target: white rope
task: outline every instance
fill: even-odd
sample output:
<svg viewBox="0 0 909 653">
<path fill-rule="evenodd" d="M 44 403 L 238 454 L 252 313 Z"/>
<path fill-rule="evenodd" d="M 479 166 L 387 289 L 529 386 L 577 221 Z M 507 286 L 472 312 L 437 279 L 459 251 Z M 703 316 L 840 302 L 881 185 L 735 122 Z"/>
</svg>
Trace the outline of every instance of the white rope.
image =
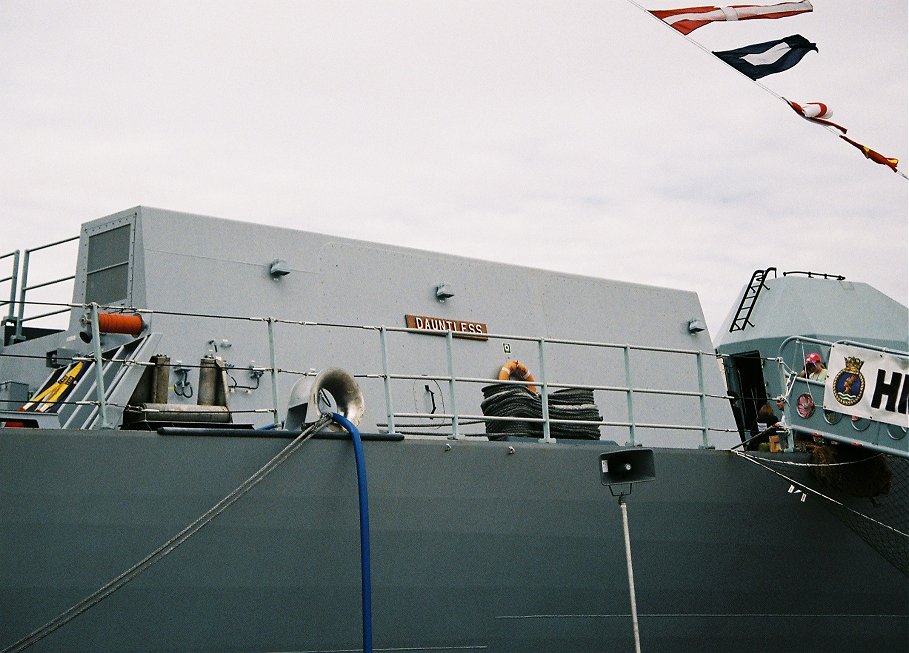
<svg viewBox="0 0 909 653">
<path fill-rule="evenodd" d="M 779 460 L 767 458 L 759 458 L 742 452 L 741 455 L 752 458 L 775 464 L 799 467 L 820 468 L 829 467 L 844 466 L 864 463 L 886 454 L 881 453 L 862 460 L 851 461 L 832 463 L 801 463 L 790 461 Z"/>
</svg>

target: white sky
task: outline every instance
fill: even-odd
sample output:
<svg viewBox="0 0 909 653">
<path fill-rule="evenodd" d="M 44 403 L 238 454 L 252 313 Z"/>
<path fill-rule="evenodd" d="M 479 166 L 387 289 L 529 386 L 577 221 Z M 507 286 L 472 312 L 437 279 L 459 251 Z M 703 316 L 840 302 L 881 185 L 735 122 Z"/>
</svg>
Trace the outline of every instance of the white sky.
<svg viewBox="0 0 909 653">
<path fill-rule="evenodd" d="M 571 1 L 178 2 L 0 1 L 0 254 L 74 236 L 82 222 L 141 204 L 699 292 L 713 335 L 754 269 L 771 267 L 847 274 L 850 279 L 867 282 L 907 304 L 907 181 L 821 128 L 799 118 L 784 103 L 627 0 Z M 709 50 L 729 49 L 799 33 L 819 45 L 794 68 L 760 82 L 789 99 L 826 102 L 853 139 L 907 163 L 907 0 L 814 0 L 815 12 L 792 18 L 707 25 L 690 36 Z M 648 9 L 706 4 L 653 0 Z"/>
</svg>

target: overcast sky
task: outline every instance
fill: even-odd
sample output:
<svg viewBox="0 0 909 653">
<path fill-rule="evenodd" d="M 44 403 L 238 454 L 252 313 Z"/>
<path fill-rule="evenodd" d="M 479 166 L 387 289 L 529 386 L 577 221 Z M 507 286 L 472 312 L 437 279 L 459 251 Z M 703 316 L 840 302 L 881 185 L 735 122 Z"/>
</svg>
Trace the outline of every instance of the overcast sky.
<svg viewBox="0 0 909 653">
<path fill-rule="evenodd" d="M 779 99 L 708 53 L 798 34 L 819 45 L 794 68 L 760 81 L 774 93 L 794 100 L 826 102 L 852 138 L 907 165 L 907 0 L 814 0 L 815 12 L 791 18 L 706 25 L 685 38 L 628 0 L 571 1 L 123 2 L 0 0 L 0 254 L 74 236 L 82 222 L 140 204 L 696 291 L 713 335 L 754 269 L 769 267 L 848 274 L 907 304 L 907 181 L 823 129 L 801 119 Z M 653 0 L 642 5 L 656 9 L 702 4 Z"/>
</svg>

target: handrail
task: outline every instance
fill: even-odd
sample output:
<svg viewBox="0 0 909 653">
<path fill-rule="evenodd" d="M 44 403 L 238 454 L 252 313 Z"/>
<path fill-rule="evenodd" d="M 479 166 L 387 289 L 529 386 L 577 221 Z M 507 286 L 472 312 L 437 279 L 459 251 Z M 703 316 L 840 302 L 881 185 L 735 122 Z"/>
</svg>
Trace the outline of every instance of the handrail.
<svg viewBox="0 0 909 653">
<path fill-rule="evenodd" d="M 809 278 L 818 278 L 838 280 L 846 280 L 845 276 L 837 274 L 813 272 L 811 271 L 801 271 L 797 270 L 795 271 L 786 271 L 782 273 L 784 277 L 792 275 L 803 275 Z"/>
<path fill-rule="evenodd" d="M 793 348 L 801 361 L 804 357 L 805 345 L 810 344 L 822 352 L 824 360 L 829 363 L 830 349 L 836 345 L 846 345 L 883 353 L 909 361 L 909 352 L 845 339 L 831 341 L 803 336 L 794 336 L 786 339 L 780 345 L 778 358 L 784 398 L 788 405 L 799 408 L 790 412 L 784 409 L 784 419 L 788 418 L 787 426 L 792 433 L 804 438 L 820 437 L 850 445 L 857 445 L 888 454 L 909 457 L 905 448 L 897 445 L 896 441 L 905 437 L 905 426 L 901 436 L 896 436 L 889 430 L 895 427 L 883 422 L 865 421 L 865 427 L 858 426 L 862 423 L 859 418 L 844 419 L 837 406 L 827 410 L 815 410 L 815 405 L 822 409 L 828 384 L 831 377 L 824 381 L 813 380 L 803 376 L 786 362 L 786 357 L 793 355 L 788 351 Z M 802 410 L 798 402 L 807 395 L 810 401 L 809 409 Z M 791 451 L 794 446 L 794 438 L 790 438 L 786 450 Z M 865 430 L 873 424 L 877 424 L 871 431 Z M 820 401 L 815 400 L 815 393 L 820 396 Z M 841 424 L 851 425 L 851 429 L 845 428 Z M 889 433 L 889 439 L 883 436 Z"/>
<path fill-rule="evenodd" d="M 27 291 L 58 284 L 75 279 L 75 275 L 68 276 L 50 281 L 28 286 L 28 275 L 30 258 L 32 253 L 74 241 L 81 237 L 75 236 L 25 250 L 22 261 L 21 282 L 19 289 L 18 315 L 14 317 L 11 305 L 9 320 L 15 322 L 15 332 L 13 336 L 13 341 L 20 341 L 24 340 L 22 329 L 25 322 L 65 312 L 65 309 L 28 317 L 24 317 Z M 10 301 L 13 302 L 16 295 L 12 295 Z"/>
<path fill-rule="evenodd" d="M 846 339 L 842 339 L 835 341 L 824 340 L 806 336 L 792 336 L 787 338 L 780 344 L 779 351 L 779 359 L 785 373 L 790 374 L 794 374 L 798 372 L 786 363 L 785 358 L 786 351 L 790 346 L 797 346 L 803 343 L 813 343 L 825 349 L 828 355 L 824 357 L 825 361 L 829 356 L 830 347 L 837 344 L 856 346 L 866 349 L 903 357 L 909 356 L 906 351 Z"/>
<path fill-rule="evenodd" d="M 796 347 L 805 343 L 811 343 L 827 350 L 822 358 L 827 361 L 829 357 L 829 349 L 832 343 L 828 341 L 806 336 L 792 336 L 787 338 L 780 344 L 779 351 L 779 362 L 784 373 L 788 375 L 796 374 L 799 372 L 794 368 L 789 366 L 785 359 L 789 346 Z M 805 353 L 800 353 L 799 364 L 804 364 Z"/>
<path fill-rule="evenodd" d="M 20 250 L 13 250 L 15 251 L 0 256 L 0 260 L 11 257 L 13 257 L 12 271 L 10 276 L 0 279 L 0 284 L 10 281 L 9 301 L 0 301 L 0 306 L 8 305 L 9 309 L 6 317 L 0 319 L 0 352 L 6 344 L 6 340 L 5 336 L 7 323 L 11 324 L 15 324 L 15 299 L 17 290 L 19 269 L 20 254 Z"/>
<path fill-rule="evenodd" d="M 456 388 L 461 384 L 496 382 L 525 386 L 531 382 L 513 380 L 501 381 L 489 378 L 456 374 L 453 350 L 454 335 L 449 331 L 432 331 L 385 325 L 377 326 L 286 320 L 273 317 L 237 316 L 223 316 L 92 305 L 56 304 L 69 307 L 61 310 L 81 310 L 89 312 L 106 309 L 126 310 L 151 316 L 156 313 L 176 316 L 262 322 L 267 331 L 269 365 L 256 367 L 257 371 L 270 374 L 272 381 L 270 408 L 258 412 L 271 412 L 275 423 L 281 419 L 277 388 L 279 374 L 309 376 L 315 372 L 281 368 L 274 328 L 278 323 L 307 327 L 375 331 L 381 355 L 381 371 L 354 373 L 354 377 L 383 380 L 386 422 L 389 433 L 396 433 L 395 418 L 451 419 L 451 438 L 466 438 L 459 426 L 466 421 L 518 421 L 543 424 L 543 442 L 553 442 L 550 425 L 568 423 L 627 428 L 630 446 L 637 444 L 639 428 L 702 431 L 702 447 L 710 448 L 710 432 L 734 432 L 727 428 L 714 428 L 709 425 L 706 405 L 707 399 L 726 399 L 726 395 L 708 393 L 705 387 L 704 356 L 716 357 L 716 352 L 668 347 L 491 333 L 483 335 L 488 339 L 536 342 L 541 356 L 538 384 L 544 389 L 541 398 L 544 413 L 538 418 L 515 418 L 468 414 L 459 410 L 456 403 Z M 589 384 L 569 383 L 550 378 L 546 363 L 551 355 L 547 347 L 554 344 L 622 351 L 625 385 Z M 604 419 L 600 421 L 564 420 L 551 418 L 548 411 L 551 390 L 570 388 L 626 394 L 628 411 L 624 419 Z M 447 373 L 431 375 L 400 373 L 390 368 L 388 335 L 392 333 L 433 334 L 444 336 Z M 697 389 L 680 389 L 665 387 L 635 387 L 631 351 L 671 353 L 694 357 L 697 371 Z M 449 413 L 417 413 L 401 411 L 395 407 L 391 384 L 400 380 L 432 380 L 448 384 Z M 673 396 L 697 398 L 699 424 L 676 424 L 639 421 L 640 416 L 636 415 L 635 396 Z M 145 364 L 141 362 L 106 358 L 104 364 Z M 96 397 L 97 406 L 111 405 L 104 397 Z M 103 384 L 96 384 L 96 391 L 101 391 Z M 197 367 L 183 363 L 183 368 Z M 441 424 L 427 423 L 434 427 Z"/>
</svg>

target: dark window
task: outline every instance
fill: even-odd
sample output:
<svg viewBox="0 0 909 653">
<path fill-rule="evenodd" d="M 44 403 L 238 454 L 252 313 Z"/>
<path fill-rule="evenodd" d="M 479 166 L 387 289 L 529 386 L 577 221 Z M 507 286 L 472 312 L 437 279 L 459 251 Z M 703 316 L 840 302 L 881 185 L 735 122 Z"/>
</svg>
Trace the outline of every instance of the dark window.
<svg viewBox="0 0 909 653">
<path fill-rule="evenodd" d="M 86 291 L 86 302 L 96 302 L 103 305 L 128 300 L 128 282 L 131 229 L 131 225 L 125 225 L 112 230 L 90 236 L 88 249 Z"/>
</svg>

